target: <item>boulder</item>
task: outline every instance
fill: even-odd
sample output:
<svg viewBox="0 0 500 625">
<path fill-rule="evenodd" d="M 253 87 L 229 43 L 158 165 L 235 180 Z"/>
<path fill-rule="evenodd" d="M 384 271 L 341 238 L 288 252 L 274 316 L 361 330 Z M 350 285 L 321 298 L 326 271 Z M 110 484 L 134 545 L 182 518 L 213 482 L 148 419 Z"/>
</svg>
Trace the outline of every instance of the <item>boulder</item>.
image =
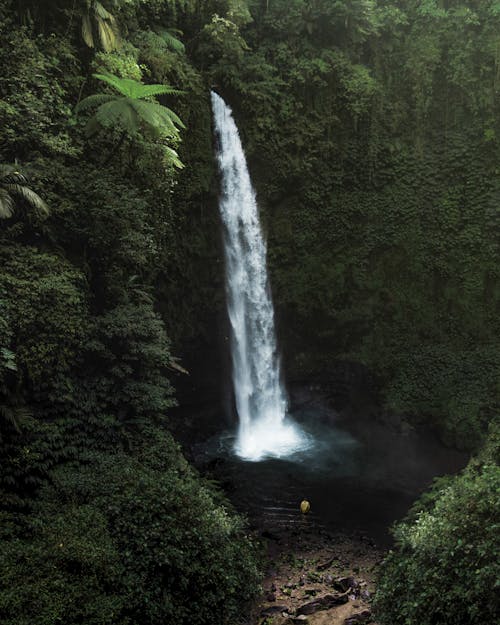
<svg viewBox="0 0 500 625">
<path fill-rule="evenodd" d="M 333 557 L 323 563 L 318 565 L 316 568 L 317 571 L 323 571 L 329 568 L 335 560 L 337 558 Z"/>
<path fill-rule="evenodd" d="M 297 615 L 309 615 L 321 610 L 327 610 L 333 607 L 347 603 L 348 599 L 347 594 L 340 594 L 336 595 L 330 594 L 315 599 L 300 606 L 297 610 Z"/>
<path fill-rule="evenodd" d="M 309 621 L 309 619 L 304 615 L 300 615 L 298 616 L 291 616 L 281 625 L 308 625 Z"/>
<path fill-rule="evenodd" d="M 348 577 L 343 577 L 335 579 L 332 584 L 335 589 L 343 593 L 348 591 L 348 590 L 357 586 L 356 580 L 350 576 L 346 576 Z"/>
<path fill-rule="evenodd" d="M 370 610 L 365 610 L 359 613 L 354 614 L 344 620 L 344 625 L 360 625 L 367 624 L 372 622 L 372 615 Z"/>
<path fill-rule="evenodd" d="M 315 588 L 306 588 L 308 589 L 304 589 L 304 594 L 312 596 L 316 596 L 318 594 L 319 590 Z"/>
<path fill-rule="evenodd" d="M 264 609 L 260 612 L 260 616 L 262 617 L 266 617 L 275 615 L 279 613 L 285 612 L 286 614 L 288 611 L 288 607 L 283 605 L 273 605 L 275 606 L 270 606 Z"/>
</svg>

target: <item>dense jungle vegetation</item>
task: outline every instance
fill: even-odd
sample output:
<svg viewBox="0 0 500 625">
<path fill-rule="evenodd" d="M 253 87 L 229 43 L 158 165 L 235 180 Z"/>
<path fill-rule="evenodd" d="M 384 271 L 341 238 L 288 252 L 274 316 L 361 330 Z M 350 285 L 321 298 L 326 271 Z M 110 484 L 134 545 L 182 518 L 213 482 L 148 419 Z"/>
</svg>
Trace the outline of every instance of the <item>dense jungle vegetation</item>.
<svg viewBox="0 0 500 625">
<path fill-rule="evenodd" d="M 434 428 L 447 443 L 475 452 L 463 475 L 439 481 L 396 529 L 396 546 L 382 567 L 377 609 L 382 625 L 466 625 L 493 623 L 498 609 L 498 420 L 500 381 L 500 1 L 489 0 L 0 0 L 0 572 L 0 621 L 8 625 L 96 624 L 234 624 L 244 619 L 245 603 L 259 593 L 259 550 L 248 530 L 217 488 L 188 465 L 169 432 L 179 357 L 193 353 L 217 365 L 215 324 L 225 308 L 209 88 L 219 89 L 235 109 L 258 194 L 268 241 L 269 266 L 288 376 L 328 378 L 338 361 L 362 363 L 376 378 L 382 409 Z"/>
</svg>

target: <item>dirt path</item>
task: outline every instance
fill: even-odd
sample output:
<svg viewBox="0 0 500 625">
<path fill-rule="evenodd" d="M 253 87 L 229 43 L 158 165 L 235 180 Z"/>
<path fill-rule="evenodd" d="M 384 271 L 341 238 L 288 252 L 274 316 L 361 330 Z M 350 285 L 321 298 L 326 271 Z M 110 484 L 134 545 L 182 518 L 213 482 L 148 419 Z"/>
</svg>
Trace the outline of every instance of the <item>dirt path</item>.
<svg viewBox="0 0 500 625">
<path fill-rule="evenodd" d="M 371 612 L 371 601 L 374 590 L 374 575 L 377 564 L 384 555 L 367 537 L 335 535 L 309 527 L 305 521 L 303 527 L 296 527 L 287 532 L 282 529 L 279 533 L 265 532 L 263 537 L 267 540 L 268 566 L 263 586 L 264 590 L 263 596 L 254 609 L 250 623 L 254 625 L 340 625 L 375 624 Z"/>
</svg>

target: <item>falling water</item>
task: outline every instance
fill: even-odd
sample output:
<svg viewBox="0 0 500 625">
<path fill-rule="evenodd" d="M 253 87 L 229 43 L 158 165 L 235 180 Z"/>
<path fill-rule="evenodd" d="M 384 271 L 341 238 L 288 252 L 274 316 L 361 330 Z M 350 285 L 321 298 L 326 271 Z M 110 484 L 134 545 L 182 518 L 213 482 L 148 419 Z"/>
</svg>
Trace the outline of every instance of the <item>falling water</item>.
<svg viewBox="0 0 500 625">
<path fill-rule="evenodd" d="M 231 329 L 231 344 L 234 392 L 239 421 L 239 428 L 235 450 L 238 455 L 249 460 L 259 460 L 267 456 L 282 457 L 308 447 L 308 440 L 295 424 L 286 418 L 287 406 L 286 395 L 281 382 L 280 367 L 276 345 L 273 308 L 266 269 L 266 247 L 262 237 L 256 200 L 239 135 L 231 110 L 220 96 L 212 92 L 211 97 L 218 144 L 218 159 L 222 180 L 220 211 L 225 228 L 225 238 L 227 306 Z"/>
</svg>

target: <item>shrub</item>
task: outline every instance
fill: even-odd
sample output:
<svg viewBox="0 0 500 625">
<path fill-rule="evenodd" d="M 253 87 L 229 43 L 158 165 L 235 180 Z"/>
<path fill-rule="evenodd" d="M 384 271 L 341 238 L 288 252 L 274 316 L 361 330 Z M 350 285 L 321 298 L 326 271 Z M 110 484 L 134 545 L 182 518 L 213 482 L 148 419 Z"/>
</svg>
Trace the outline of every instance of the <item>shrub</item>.
<svg viewBox="0 0 500 625">
<path fill-rule="evenodd" d="M 90 452 L 84 467 L 64 465 L 54 472 L 52 486 L 44 490 L 33 515 L 26 519 L 26 531 L 6 539 L 0 560 L 0 620 L 5 625 L 52 625 L 56 622 L 98 624 L 147 623 L 151 625 L 169 623 L 196 625 L 235 623 L 242 608 L 242 600 L 252 597 L 258 590 L 259 579 L 255 547 L 244 533 L 240 519 L 223 506 L 216 504 L 212 493 L 182 457 L 169 435 L 150 430 L 146 445 L 133 457 L 122 453 L 103 455 Z"/>
<path fill-rule="evenodd" d="M 440 481 L 434 492 L 424 496 L 406 520 L 395 527 L 396 550 L 390 552 L 381 568 L 375 604 L 378 621 L 382 625 L 477 625 L 496 622 L 499 607 L 500 566 L 497 559 L 500 552 L 499 514 L 500 468 L 495 462 L 498 452 L 498 444 L 490 441 L 489 447 L 478 461 L 472 461 L 460 476 Z"/>
</svg>

